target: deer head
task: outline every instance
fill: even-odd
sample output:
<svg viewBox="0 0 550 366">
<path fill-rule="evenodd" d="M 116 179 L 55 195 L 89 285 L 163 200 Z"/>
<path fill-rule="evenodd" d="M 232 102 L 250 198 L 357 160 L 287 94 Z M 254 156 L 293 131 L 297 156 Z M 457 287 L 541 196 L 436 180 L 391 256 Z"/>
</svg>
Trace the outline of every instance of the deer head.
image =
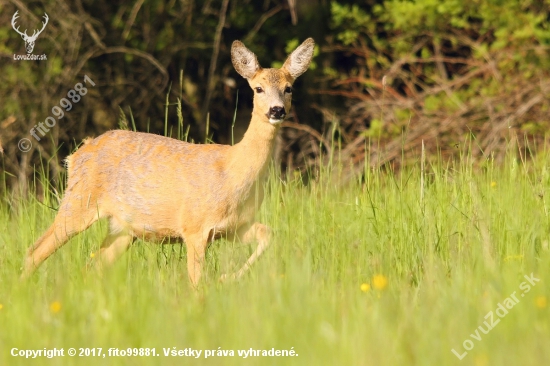
<svg viewBox="0 0 550 366">
<path fill-rule="evenodd" d="M 260 65 L 255 54 L 251 51 L 240 41 L 234 41 L 231 50 L 231 55 L 233 64 L 237 72 L 247 80 L 254 91 L 254 109 L 259 111 L 267 117 L 266 120 L 273 125 L 277 125 L 283 121 L 290 110 L 292 91 L 292 85 L 296 79 L 307 70 L 313 56 L 315 42 L 312 38 L 308 38 L 297 48 L 289 55 L 283 66 L 279 69 L 269 68 L 263 69 Z"/>
<path fill-rule="evenodd" d="M 45 21 L 41 30 L 34 30 L 33 35 L 28 37 L 26 28 L 23 33 L 19 31 L 19 25 L 17 28 L 15 23 L 18 16 L 18 11 L 12 16 L 12 26 L 15 31 L 20 34 L 23 39 L 25 43 L 25 47 L 28 54 L 32 53 L 37 38 L 41 33 L 44 29 L 47 24 L 49 19 L 47 14 L 45 13 L 44 17 Z"/>
</svg>

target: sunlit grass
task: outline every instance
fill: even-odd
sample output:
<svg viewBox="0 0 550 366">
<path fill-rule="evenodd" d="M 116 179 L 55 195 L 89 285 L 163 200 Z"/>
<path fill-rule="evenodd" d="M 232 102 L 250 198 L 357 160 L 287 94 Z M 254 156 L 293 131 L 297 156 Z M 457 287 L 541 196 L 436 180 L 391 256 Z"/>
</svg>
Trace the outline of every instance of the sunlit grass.
<svg viewBox="0 0 550 366">
<path fill-rule="evenodd" d="M 550 361 L 550 312 L 547 299 L 550 295 L 550 267 L 549 170 L 543 160 L 524 165 L 511 159 L 501 168 L 487 167 L 474 169 L 465 158 L 463 163 L 446 165 L 437 161 L 426 170 L 423 202 L 420 201 L 420 170 L 414 167 L 398 174 L 369 168 L 361 182 L 336 185 L 328 172 L 322 172 L 321 179 L 303 187 L 300 177 L 284 183 L 273 175 L 269 182 L 269 192 L 257 217 L 274 229 L 273 245 L 242 281 L 220 285 L 218 275 L 238 268 L 252 251 L 251 246 L 221 241 L 212 244 L 207 255 L 205 280 L 197 293 L 190 289 L 187 278 L 184 249 L 178 245 L 162 247 L 139 240 L 121 260 L 101 275 L 85 270 L 106 233 L 107 225 L 102 221 L 75 238 L 50 258 L 28 282 L 18 281 L 24 252 L 52 222 L 55 212 L 46 206 L 57 206 L 53 198 L 44 205 L 33 199 L 22 200 L 6 197 L 0 207 L 0 365 L 38 364 L 81 365 L 107 364 L 105 358 L 81 357 L 27 360 L 10 356 L 10 349 L 79 348 L 156 348 L 159 357 L 109 358 L 108 365 L 192 364 L 229 365 L 449 365 L 540 365 Z M 519 301 L 492 330 L 477 341 L 470 336 L 502 302 L 516 290 Z M 162 348 L 235 350 L 235 357 L 164 357 Z M 292 349 L 299 355 L 294 357 L 238 357 L 237 350 Z M 520 285 L 531 272 L 541 280 L 521 297 Z M 460 362 L 451 350 L 464 354 L 463 342 L 470 339 L 474 346 Z"/>
</svg>

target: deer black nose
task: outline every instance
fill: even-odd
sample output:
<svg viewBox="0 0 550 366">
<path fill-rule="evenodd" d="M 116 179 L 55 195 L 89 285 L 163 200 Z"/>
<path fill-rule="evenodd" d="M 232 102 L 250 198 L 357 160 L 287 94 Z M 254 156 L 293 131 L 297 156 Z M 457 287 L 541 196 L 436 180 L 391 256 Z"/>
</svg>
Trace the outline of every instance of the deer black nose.
<svg viewBox="0 0 550 366">
<path fill-rule="evenodd" d="M 285 108 L 280 106 L 276 106 L 274 107 L 270 107 L 269 112 L 268 114 L 269 118 L 278 119 L 283 119 L 286 115 Z"/>
</svg>

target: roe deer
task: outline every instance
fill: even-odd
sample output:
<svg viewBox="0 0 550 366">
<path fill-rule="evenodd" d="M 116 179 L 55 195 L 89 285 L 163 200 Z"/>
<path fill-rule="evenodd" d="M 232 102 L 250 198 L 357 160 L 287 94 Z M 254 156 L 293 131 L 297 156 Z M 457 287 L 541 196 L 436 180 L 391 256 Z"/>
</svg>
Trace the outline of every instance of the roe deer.
<svg viewBox="0 0 550 366">
<path fill-rule="evenodd" d="M 233 146 L 213 144 L 193 144 L 153 134 L 115 130 L 86 141 L 75 153 L 67 158 L 68 180 L 65 194 L 53 223 L 28 251 L 25 259 L 22 277 L 27 277 L 48 257 L 74 235 L 86 229 L 100 218 L 108 218 L 110 231 L 100 248 L 97 265 L 109 264 L 126 251 L 135 238 L 160 239 L 167 237 L 182 237 L 187 247 L 187 265 L 190 282 L 195 288 L 198 284 L 207 246 L 210 241 L 221 236 L 239 239 L 243 242 L 258 241 L 258 246 L 243 266 L 230 276 L 223 275 L 222 279 L 240 277 L 269 245 L 271 233 L 269 227 L 254 221 L 255 212 L 263 200 L 263 185 L 260 181 L 265 175 L 278 129 L 290 109 L 293 81 L 307 70 L 313 55 L 314 41 L 310 37 L 290 54 L 281 69 L 261 68 L 255 55 L 239 41 L 233 42 L 231 50 L 232 62 L 237 72 L 247 80 L 254 91 L 254 103 L 250 125 L 242 140 Z"/>
</svg>

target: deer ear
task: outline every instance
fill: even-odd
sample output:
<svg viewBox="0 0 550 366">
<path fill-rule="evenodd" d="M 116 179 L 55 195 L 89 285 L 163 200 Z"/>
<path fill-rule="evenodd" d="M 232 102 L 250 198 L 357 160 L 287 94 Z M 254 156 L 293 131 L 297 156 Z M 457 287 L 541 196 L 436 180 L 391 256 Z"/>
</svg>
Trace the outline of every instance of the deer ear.
<svg viewBox="0 0 550 366">
<path fill-rule="evenodd" d="M 256 55 L 245 46 L 242 42 L 238 41 L 234 41 L 232 45 L 231 52 L 231 59 L 234 66 L 237 72 L 242 76 L 247 79 L 251 79 L 261 68 L 258 62 Z"/>
<path fill-rule="evenodd" d="M 308 38 L 298 47 L 289 55 L 282 68 L 286 70 L 290 74 L 293 79 L 297 78 L 305 72 L 308 68 L 313 56 L 314 47 L 315 43 L 312 38 Z"/>
</svg>

